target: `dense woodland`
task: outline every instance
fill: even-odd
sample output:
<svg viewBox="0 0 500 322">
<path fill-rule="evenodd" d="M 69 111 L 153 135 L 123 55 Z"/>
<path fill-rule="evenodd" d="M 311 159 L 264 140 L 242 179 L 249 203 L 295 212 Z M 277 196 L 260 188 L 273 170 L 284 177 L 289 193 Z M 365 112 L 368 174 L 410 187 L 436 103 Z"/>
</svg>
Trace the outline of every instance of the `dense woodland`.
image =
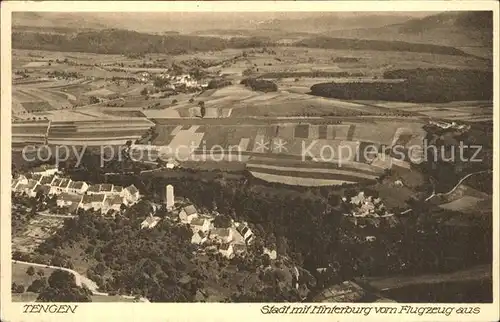
<svg viewBox="0 0 500 322">
<path fill-rule="evenodd" d="M 419 44 L 400 41 L 370 40 L 351 39 L 343 38 L 317 37 L 313 38 L 308 38 L 295 43 L 294 43 L 295 46 L 313 48 L 358 50 L 396 51 L 426 53 L 440 54 L 464 56 L 469 56 L 468 54 L 454 47 L 426 44 Z"/>
<path fill-rule="evenodd" d="M 398 83 L 386 83 L 382 82 L 370 83 L 326 83 L 316 84 L 311 87 L 311 94 L 320 96 L 353 100 L 374 100 L 397 101 L 421 103 L 484 100 L 493 100 L 493 72 L 470 70 L 458 70 L 441 68 L 425 69 L 419 69 L 397 70 L 384 72 L 384 79 L 405 79 L 406 81 Z"/>
<path fill-rule="evenodd" d="M 251 78 L 246 78 L 241 81 L 240 84 L 247 86 L 245 87 L 250 87 L 251 89 L 255 91 L 270 92 L 275 92 L 279 89 L 278 88 L 277 84 L 273 82 L 268 80 Z"/>
<path fill-rule="evenodd" d="M 26 49 L 73 52 L 87 52 L 105 54 L 121 54 L 125 52 L 131 54 L 163 53 L 180 54 L 195 51 L 215 51 L 230 48 L 253 48 L 279 45 L 266 37 L 235 37 L 228 39 L 189 35 L 157 35 L 117 29 L 112 29 L 96 31 L 86 31 L 75 34 L 37 32 L 14 29 L 12 36 L 12 46 L 16 49 Z M 294 42 L 293 46 L 314 48 L 337 49 L 414 52 L 465 56 L 469 55 L 453 47 L 425 44 L 410 43 L 398 41 L 389 41 L 318 37 L 313 37 Z"/>
</svg>

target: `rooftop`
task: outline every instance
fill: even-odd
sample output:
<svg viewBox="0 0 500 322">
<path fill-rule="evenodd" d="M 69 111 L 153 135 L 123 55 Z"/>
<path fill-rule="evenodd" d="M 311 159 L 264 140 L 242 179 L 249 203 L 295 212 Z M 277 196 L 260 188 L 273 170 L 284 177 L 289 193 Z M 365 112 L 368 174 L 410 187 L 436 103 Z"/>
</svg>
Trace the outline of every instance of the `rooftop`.
<svg viewBox="0 0 500 322">
<path fill-rule="evenodd" d="M 94 194 L 90 195 L 84 195 L 83 198 L 82 203 L 86 204 L 96 202 L 102 202 L 105 200 L 106 196 L 103 194 Z"/>
<path fill-rule="evenodd" d="M 70 183 L 69 188 L 74 189 L 81 189 L 83 187 L 84 183 L 83 181 L 74 181 Z"/>
<path fill-rule="evenodd" d="M 66 202 L 78 203 L 82 200 L 82 196 L 80 195 L 73 194 L 67 193 L 60 193 L 62 194 L 58 197 L 58 201 L 59 200 Z"/>
<path fill-rule="evenodd" d="M 213 235 L 223 237 L 228 237 L 230 234 L 230 228 L 214 228 L 209 232 Z"/>
<path fill-rule="evenodd" d="M 201 218 L 197 218 L 193 219 L 190 223 L 190 225 L 199 226 L 203 226 L 205 222 L 205 219 Z"/>
<path fill-rule="evenodd" d="M 125 188 L 125 189 L 132 194 L 135 194 L 139 192 L 137 188 L 133 185 L 131 185 Z"/>
<path fill-rule="evenodd" d="M 111 184 L 101 184 L 100 186 L 100 190 L 98 191 L 107 192 L 111 192 L 113 187 L 113 185 Z"/>
<path fill-rule="evenodd" d="M 97 192 L 95 193 L 99 192 L 100 186 L 98 185 L 90 185 L 88 189 L 86 190 L 89 192 Z"/>
<path fill-rule="evenodd" d="M 197 212 L 196 208 L 192 205 L 190 205 L 183 208 L 183 209 L 186 213 L 188 215 L 196 214 Z"/>
<path fill-rule="evenodd" d="M 49 184 L 54 180 L 54 176 L 52 175 L 50 176 L 43 176 L 41 180 L 40 179 L 40 184 L 44 185 Z"/>
</svg>

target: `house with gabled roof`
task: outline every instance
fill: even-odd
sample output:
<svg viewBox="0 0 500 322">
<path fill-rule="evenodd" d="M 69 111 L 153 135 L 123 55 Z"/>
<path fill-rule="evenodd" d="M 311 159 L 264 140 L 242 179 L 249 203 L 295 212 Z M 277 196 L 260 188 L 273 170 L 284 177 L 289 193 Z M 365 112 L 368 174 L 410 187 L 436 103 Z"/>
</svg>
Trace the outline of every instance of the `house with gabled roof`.
<svg viewBox="0 0 500 322">
<path fill-rule="evenodd" d="M 42 174 L 36 173 L 32 175 L 31 179 L 37 182 L 38 183 L 39 183 L 43 176 Z"/>
<path fill-rule="evenodd" d="M 108 184 L 106 183 L 104 184 L 100 184 L 99 191 L 100 193 L 104 193 L 106 194 L 111 193 L 113 189 L 113 185 L 112 184 Z"/>
<path fill-rule="evenodd" d="M 254 236 L 252 231 L 250 229 L 246 224 L 239 224 L 236 226 L 236 230 L 240 233 L 244 240 L 247 244 L 251 242 L 252 241 Z"/>
<path fill-rule="evenodd" d="M 84 195 L 80 205 L 80 209 L 81 208 L 85 210 L 93 209 L 95 210 L 99 210 L 103 207 L 106 196 L 105 194 L 94 194 L 90 195 Z"/>
<path fill-rule="evenodd" d="M 72 181 L 68 187 L 68 192 L 76 194 L 81 194 L 85 193 L 88 188 L 89 187 L 87 183 L 83 181 Z"/>
<path fill-rule="evenodd" d="M 62 179 L 60 183 L 57 188 L 61 193 L 64 192 L 68 192 L 68 188 L 72 181 L 71 179 L 67 178 L 62 178 Z"/>
<path fill-rule="evenodd" d="M 229 228 L 214 228 L 210 230 L 209 239 L 213 240 L 220 243 L 228 243 L 232 241 L 233 237 L 232 230 Z"/>
<path fill-rule="evenodd" d="M 90 195 L 93 194 L 98 194 L 100 190 L 100 185 L 98 184 L 92 184 L 94 185 L 89 185 L 89 187 L 87 189 L 86 193 Z"/>
<path fill-rule="evenodd" d="M 44 185 L 49 185 L 49 187 L 56 178 L 55 175 L 50 175 L 48 176 L 44 176 L 40 179 L 39 184 Z"/>
<path fill-rule="evenodd" d="M 179 218 L 181 222 L 185 223 L 189 223 L 194 219 L 198 217 L 198 212 L 196 208 L 192 205 L 188 205 L 188 206 L 183 207 L 179 213 Z"/>
<path fill-rule="evenodd" d="M 120 211 L 121 207 L 123 203 L 123 199 L 124 198 L 119 195 L 110 195 L 112 196 L 107 196 L 104 202 L 103 208 L 100 210 L 104 213 L 108 212 L 110 210 L 116 211 Z"/>
<path fill-rule="evenodd" d="M 154 216 L 153 215 L 149 215 L 141 224 L 141 229 L 146 229 L 144 228 L 150 229 L 154 228 L 162 218 Z"/>
<path fill-rule="evenodd" d="M 121 195 L 123 192 L 123 188 L 124 187 L 120 186 L 113 185 L 112 192 L 112 193 L 119 194 Z"/>
<path fill-rule="evenodd" d="M 126 203 L 128 204 L 132 204 L 137 202 L 140 198 L 139 190 L 133 184 L 123 189 L 122 194 Z"/>
<path fill-rule="evenodd" d="M 72 193 L 62 192 L 58 197 L 56 202 L 57 206 L 62 207 L 68 207 L 70 212 L 73 212 L 77 210 L 82 200 L 82 196 L 80 195 L 70 194 Z"/>
<path fill-rule="evenodd" d="M 223 255 L 223 256 L 227 258 L 231 258 L 234 256 L 234 252 L 233 245 L 229 243 L 223 243 L 219 248 L 219 253 Z"/>
<path fill-rule="evenodd" d="M 200 231 L 195 232 L 192 237 L 191 242 L 191 243 L 195 244 L 200 245 L 206 242 L 207 240 L 207 234 L 200 230 Z"/>
</svg>

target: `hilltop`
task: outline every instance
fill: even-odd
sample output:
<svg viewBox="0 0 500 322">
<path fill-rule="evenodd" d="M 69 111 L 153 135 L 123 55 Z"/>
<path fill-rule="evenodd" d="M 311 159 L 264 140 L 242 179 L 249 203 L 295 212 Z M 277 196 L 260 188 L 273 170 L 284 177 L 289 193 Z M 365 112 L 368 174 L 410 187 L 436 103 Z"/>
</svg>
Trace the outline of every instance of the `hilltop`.
<svg viewBox="0 0 500 322">
<path fill-rule="evenodd" d="M 475 12 L 448 12 L 417 19 L 412 19 L 406 22 L 374 28 L 364 28 L 348 30 L 339 30 L 323 34 L 329 37 L 354 38 L 376 40 L 381 40 L 406 41 L 416 43 L 422 43 L 451 46 L 466 49 L 473 47 L 483 47 L 485 52 L 491 52 L 493 37 L 493 17 L 491 12 L 479 11 Z"/>
</svg>

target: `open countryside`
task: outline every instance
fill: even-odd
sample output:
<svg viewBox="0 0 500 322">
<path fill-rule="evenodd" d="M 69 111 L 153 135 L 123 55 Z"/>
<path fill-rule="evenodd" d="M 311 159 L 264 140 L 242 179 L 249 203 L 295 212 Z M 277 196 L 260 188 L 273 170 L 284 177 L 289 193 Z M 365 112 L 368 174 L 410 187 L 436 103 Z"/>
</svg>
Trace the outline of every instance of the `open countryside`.
<svg viewBox="0 0 500 322">
<path fill-rule="evenodd" d="M 224 24 L 216 12 L 202 19 L 189 12 L 180 18 L 168 13 L 139 13 L 17 12 L 13 14 L 12 40 L 12 293 L 14 301 L 67 302 L 399 302 L 487 303 L 492 301 L 493 103 L 492 12 L 451 11 L 439 13 L 313 13 L 301 16 L 291 13 L 270 18 L 264 13 L 247 13 Z M 459 146 L 482 146 L 478 154 L 472 149 L 460 151 Z"/>
</svg>

